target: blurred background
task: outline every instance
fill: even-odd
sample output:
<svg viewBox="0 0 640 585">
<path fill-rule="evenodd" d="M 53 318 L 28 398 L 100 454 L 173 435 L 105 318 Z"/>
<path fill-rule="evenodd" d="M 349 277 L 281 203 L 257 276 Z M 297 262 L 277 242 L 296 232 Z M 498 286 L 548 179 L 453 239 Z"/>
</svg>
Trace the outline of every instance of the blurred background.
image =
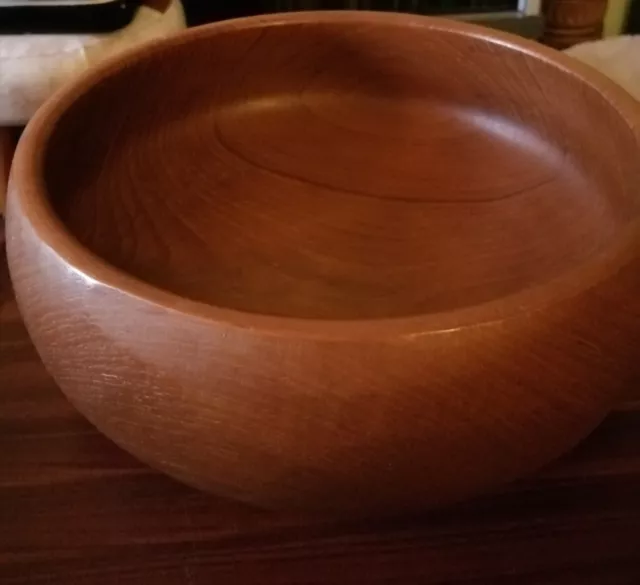
<svg viewBox="0 0 640 585">
<path fill-rule="evenodd" d="M 535 9 L 540 1 L 527 2 L 522 0 L 238 0 L 225 6 L 216 5 L 206 0 L 185 0 L 184 3 L 190 22 L 197 23 L 244 15 L 292 10 L 335 9 L 350 9 L 407 11 L 428 14 L 450 14 L 473 13 L 478 14 L 496 12 L 515 12 L 528 4 Z"/>
<path fill-rule="evenodd" d="M 183 0 L 189 23 L 195 25 L 222 19 L 255 14 L 291 10 L 318 9 L 364 9 L 403 11 L 437 15 L 448 14 L 465 15 L 514 30 L 533 37 L 537 29 L 535 21 L 540 19 L 543 0 L 236 0 L 235 2 L 215 3 L 210 0 Z M 634 33 L 640 32 L 640 0 L 609 0 L 604 26 L 604 36 L 611 36 L 625 32 Z M 587 3 L 592 0 L 578 0 Z"/>
</svg>

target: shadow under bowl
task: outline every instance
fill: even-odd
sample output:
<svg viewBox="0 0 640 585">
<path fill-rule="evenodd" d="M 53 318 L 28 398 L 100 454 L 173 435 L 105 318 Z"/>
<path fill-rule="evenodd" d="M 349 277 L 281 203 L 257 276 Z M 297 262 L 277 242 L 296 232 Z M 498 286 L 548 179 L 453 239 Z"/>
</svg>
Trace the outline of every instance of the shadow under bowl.
<svg viewBox="0 0 640 585">
<path fill-rule="evenodd" d="M 595 72 L 539 45 L 466 24 L 406 15 L 327 12 L 257 17 L 207 26 L 139 50 L 94 71 L 50 101 L 29 125 L 18 150 L 8 208 L 9 260 L 18 301 L 38 351 L 68 398 L 105 434 L 144 461 L 188 483 L 265 506 L 386 510 L 430 506 L 462 498 L 530 471 L 569 448 L 595 426 L 638 374 L 634 346 L 640 339 L 640 267 L 638 263 L 639 107 L 629 96 Z"/>
</svg>

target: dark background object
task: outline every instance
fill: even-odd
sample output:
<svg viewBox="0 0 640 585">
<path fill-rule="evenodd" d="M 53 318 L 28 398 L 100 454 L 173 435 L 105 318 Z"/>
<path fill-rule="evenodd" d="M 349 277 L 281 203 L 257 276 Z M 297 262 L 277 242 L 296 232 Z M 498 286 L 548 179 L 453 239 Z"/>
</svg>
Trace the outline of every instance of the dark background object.
<svg viewBox="0 0 640 585">
<path fill-rule="evenodd" d="M 193 26 L 226 19 L 278 11 L 304 8 L 341 9 L 357 7 L 364 9 L 405 11 L 433 15 L 472 13 L 478 15 L 477 23 L 504 30 L 530 38 L 540 38 L 542 34 L 542 19 L 538 16 L 522 16 L 516 13 L 518 5 L 518 0 L 343 0 L 241 0 L 230 5 L 218 6 L 206 0 L 183 0 L 189 25 Z M 489 13 L 494 14 L 504 12 L 504 16 L 488 19 L 484 16 Z"/>
<path fill-rule="evenodd" d="M 183 0 L 183 3 L 189 25 L 193 26 L 224 19 L 245 16 L 253 14 L 258 14 L 266 11 L 267 2 L 258 0 L 238 0 L 232 3 L 216 3 L 205 0 Z"/>
<path fill-rule="evenodd" d="M 140 3 L 140 0 L 115 0 L 97 4 L 83 4 L 51 6 L 34 4 L 23 6 L 0 6 L 0 34 L 53 33 L 96 33 L 109 32 L 122 28 L 131 22 Z"/>
<path fill-rule="evenodd" d="M 602 37 L 603 25 L 607 7 L 607 0 L 542 0 L 542 10 L 544 17 L 544 31 L 541 41 L 548 45 L 561 50 L 580 43 L 596 40 Z"/>
<path fill-rule="evenodd" d="M 630 7 L 627 21 L 626 32 L 629 34 L 640 34 L 640 0 L 633 0 Z"/>
<path fill-rule="evenodd" d="M 235 2 L 230 5 L 218 6 L 208 0 L 183 0 L 187 14 L 189 23 L 193 25 L 224 19 L 255 14 L 292 10 L 319 9 L 338 9 L 353 8 L 373 10 L 383 10 L 402 11 L 429 14 L 482 13 L 505 11 L 509 12 L 517 10 L 518 4 L 517 0 L 350 0 L 243 0 Z"/>
</svg>

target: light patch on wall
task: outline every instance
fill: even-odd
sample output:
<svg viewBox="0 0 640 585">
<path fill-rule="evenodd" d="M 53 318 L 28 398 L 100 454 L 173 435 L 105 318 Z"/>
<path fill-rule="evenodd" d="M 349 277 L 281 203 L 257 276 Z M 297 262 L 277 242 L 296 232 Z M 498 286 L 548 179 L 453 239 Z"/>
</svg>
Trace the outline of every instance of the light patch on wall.
<svg viewBox="0 0 640 585">
<path fill-rule="evenodd" d="M 619 35 L 623 29 L 630 4 L 630 0 L 609 0 L 607 12 L 605 17 L 604 28 L 604 37 Z"/>
</svg>

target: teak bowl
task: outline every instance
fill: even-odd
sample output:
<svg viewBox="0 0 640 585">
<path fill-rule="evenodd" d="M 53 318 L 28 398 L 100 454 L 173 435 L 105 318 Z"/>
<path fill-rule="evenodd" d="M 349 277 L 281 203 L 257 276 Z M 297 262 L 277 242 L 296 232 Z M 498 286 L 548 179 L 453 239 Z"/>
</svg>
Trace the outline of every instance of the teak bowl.
<svg viewBox="0 0 640 585">
<path fill-rule="evenodd" d="M 571 447 L 596 425 L 639 373 L 640 319 L 639 205 L 640 165 L 639 107 L 627 94 L 591 69 L 538 44 L 463 23 L 405 15 L 330 12 L 277 15 L 214 24 L 147 47 L 101 67 L 55 97 L 35 116 L 19 146 L 9 198 L 7 252 L 20 309 L 42 359 L 69 399 L 105 434 L 143 461 L 191 485 L 271 508 L 384 511 L 433 506 L 466 497 L 533 470 Z"/>
</svg>

